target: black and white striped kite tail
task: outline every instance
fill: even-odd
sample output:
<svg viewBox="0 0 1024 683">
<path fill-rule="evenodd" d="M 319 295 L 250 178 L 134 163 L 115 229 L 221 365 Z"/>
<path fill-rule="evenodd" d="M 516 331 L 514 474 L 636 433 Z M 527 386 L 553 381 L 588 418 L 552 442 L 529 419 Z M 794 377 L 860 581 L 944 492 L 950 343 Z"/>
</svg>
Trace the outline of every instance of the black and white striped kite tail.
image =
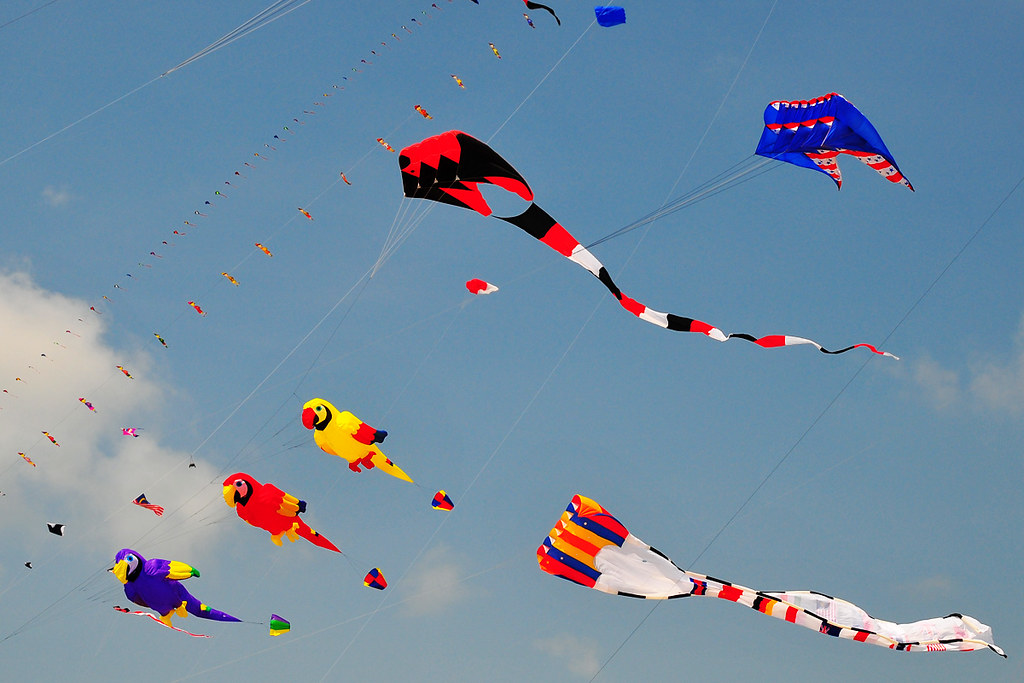
<svg viewBox="0 0 1024 683">
<path fill-rule="evenodd" d="M 516 226 L 588 271 L 599 279 L 625 309 L 639 318 L 663 328 L 675 331 L 701 333 L 717 341 L 724 342 L 733 338 L 743 339 L 765 348 L 810 344 L 825 354 L 841 354 L 856 348 L 865 348 L 876 354 L 899 360 L 895 355 L 878 349 L 871 344 L 859 343 L 836 350 L 829 350 L 813 340 L 789 335 L 769 335 L 758 337 L 745 333 L 724 334 L 719 328 L 695 319 L 654 310 L 622 293 L 602 263 L 585 247 L 545 211 L 533 202 L 527 210 L 518 215 L 510 217 L 496 217 Z"/>
</svg>

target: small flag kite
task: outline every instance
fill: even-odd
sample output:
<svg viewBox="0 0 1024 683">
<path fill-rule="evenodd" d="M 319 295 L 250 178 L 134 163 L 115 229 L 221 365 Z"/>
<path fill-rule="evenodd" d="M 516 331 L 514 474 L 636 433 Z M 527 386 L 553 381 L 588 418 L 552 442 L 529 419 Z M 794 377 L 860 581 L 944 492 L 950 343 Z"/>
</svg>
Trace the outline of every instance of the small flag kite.
<svg viewBox="0 0 1024 683">
<path fill-rule="evenodd" d="M 22 452 L 18 452 L 18 455 L 22 457 L 29 464 L 34 467 L 37 467 L 36 463 L 33 462 L 26 453 Z"/>
<path fill-rule="evenodd" d="M 378 590 L 383 590 L 387 587 L 387 583 L 379 568 L 374 568 L 368 573 L 364 579 L 364 586 L 374 588 Z"/>
<path fill-rule="evenodd" d="M 347 178 L 344 172 L 340 173 L 341 178 L 345 183 L 347 185 L 351 185 L 351 183 Z"/>
<path fill-rule="evenodd" d="M 129 436 L 137 438 L 141 435 L 136 432 L 139 432 L 137 428 L 130 427 L 122 428 L 122 436 Z"/>
<path fill-rule="evenodd" d="M 194 301 L 188 301 L 187 303 L 197 311 L 201 316 L 205 316 L 206 314 L 202 309 L 199 304 Z"/>
<path fill-rule="evenodd" d="M 272 636 L 277 636 L 290 631 L 290 622 L 278 615 L 272 613 L 269 626 L 269 634 Z"/>
<path fill-rule="evenodd" d="M 387 143 L 383 138 L 379 137 L 375 140 L 390 152 L 395 152 L 394 148 Z"/>
<path fill-rule="evenodd" d="M 232 276 L 226 272 L 222 272 L 221 275 L 225 277 L 230 282 L 235 286 L 239 286 L 239 282 Z"/>
<path fill-rule="evenodd" d="M 55 438 L 46 431 L 42 431 L 41 433 L 47 437 L 54 445 L 59 447 L 60 445 L 55 439 Z"/>
<path fill-rule="evenodd" d="M 455 74 L 450 74 L 460 88 L 465 89 L 465 87 L 462 80 Z"/>
<path fill-rule="evenodd" d="M 60 536 L 63 536 L 64 534 L 65 525 L 60 523 L 49 523 L 48 521 L 47 525 L 48 531 L 53 534 Z"/>
<path fill-rule="evenodd" d="M 122 366 L 117 364 L 116 368 L 129 379 L 133 379 L 133 376 Z"/>
<path fill-rule="evenodd" d="M 87 401 L 84 397 L 80 397 L 79 400 L 82 403 L 91 411 L 94 412 L 96 410 L 91 402 Z"/>
<path fill-rule="evenodd" d="M 497 286 L 480 279 L 475 278 L 466 282 L 466 286 L 469 292 L 475 295 L 483 295 L 492 293 L 500 290 Z"/>
<path fill-rule="evenodd" d="M 164 508 L 161 506 L 149 503 L 144 493 L 138 496 L 133 502 L 136 505 L 150 510 L 154 512 L 157 517 L 164 515 Z"/>
<path fill-rule="evenodd" d="M 254 245 L 262 251 L 268 256 L 272 257 L 272 254 L 268 248 L 267 248 L 262 244 L 258 242 L 257 241 Z"/>
<path fill-rule="evenodd" d="M 302 208 L 298 206 L 298 211 L 299 211 L 306 217 L 310 220 L 314 220 L 310 213 Z"/>
<path fill-rule="evenodd" d="M 495 56 L 499 59 L 501 59 L 501 56 L 499 52 L 493 43 L 489 43 L 489 45 L 491 49 Z"/>
<path fill-rule="evenodd" d="M 414 105 L 414 109 L 422 115 L 426 119 L 430 119 L 434 118 L 420 105 Z"/>
<path fill-rule="evenodd" d="M 435 509 L 443 511 L 449 511 L 453 509 L 454 504 L 448 494 L 443 490 L 439 490 L 435 495 L 431 503 L 432 507 Z"/>
<path fill-rule="evenodd" d="M 164 348 L 168 348 L 166 343 L 159 333 L 154 333 L 154 335 L 157 339 L 164 347 Z"/>
</svg>

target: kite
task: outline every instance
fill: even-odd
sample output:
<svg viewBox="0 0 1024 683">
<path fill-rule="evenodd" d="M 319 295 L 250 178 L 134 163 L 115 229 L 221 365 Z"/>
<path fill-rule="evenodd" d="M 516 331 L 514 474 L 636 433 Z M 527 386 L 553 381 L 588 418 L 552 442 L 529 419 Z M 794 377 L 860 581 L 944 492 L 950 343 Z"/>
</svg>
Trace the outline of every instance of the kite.
<svg viewBox="0 0 1024 683">
<path fill-rule="evenodd" d="M 154 333 L 154 335 L 159 342 L 165 347 L 163 348 L 168 348 L 166 343 L 159 333 Z"/>
<path fill-rule="evenodd" d="M 201 309 L 200 305 L 193 301 L 186 302 L 198 312 L 201 316 L 205 316 L 207 314 Z"/>
<path fill-rule="evenodd" d="M 136 432 L 138 432 L 138 428 L 129 427 L 125 427 L 127 428 L 122 428 L 122 436 L 129 436 L 137 438 L 141 435 Z"/>
<path fill-rule="evenodd" d="M 531 28 L 536 28 L 536 27 L 530 18 L 526 13 L 523 13 L 523 16 L 526 21 Z"/>
<path fill-rule="evenodd" d="M 272 257 L 273 255 L 268 248 L 267 248 L 262 244 L 256 241 L 255 246 L 265 253 L 267 256 Z"/>
<path fill-rule="evenodd" d="M 499 291 L 499 287 L 480 279 L 475 278 L 466 282 L 466 286 L 469 292 L 475 295 L 484 295 Z"/>
<path fill-rule="evenodd" d="M 161 506 L 149 503 L 149 502 L 144 493 L 143 493 L 133 500 L 133 504 L 152 511 L 158 518 L 164 514 L 164 508 Z"/>
<path fill-rule="evenodd" d="M 240 622 L 237 618 L 203 604 L 188 592 L 179 581 L 200 576 L 199 571 L 185 563 L 160 559 L 147 560 L 134 550 L 125 548 L 118 551 L 112 571 L 117 579 L 123 583 L 126 597 L 135 604 L 155 610 L 165 625 L 172 626 L 171 619 L 174 614 L 184 618 L 189 614 L 205 619 L 229 622 Z"/>
<path fill-rule="evenodd" d="M 31 569 L 33 568 L 32 565 L 31 561 L 27 562 L 25 562 L 24 565 L 26 568 Z"/>
<path fill-rule="evenodd" d="M 625 23 L 626 21 L 624 8 L 617 6 L 598 6 L 594 8 L 597 22 L 601 27 L 610 27 Z"/>
<path fill-rule="evenodd" d="M 460 88 L 465 89 L 465 87 L 461 78 L 455 74 L 450 74 Z"/>
<path fill-rule="evenodd" d="M 232 276 L 226 272 L 222 272 L 221 275 L 225 277 L 229 282 L 236 286 L 239 286 L 239 282 Z"/>
<path fill-rule="evenodd" d="M 302 208 L 298 206 L 298 211 L 299 211 L 306 217 L 310 220 L 314 220 L 310 213 Z"/>
<path fill-rule="evenodd" d="M 454 507 L 454 503 L 448 494 L 443 490 L 439 490 L 434 496 L 431 504 L 434 509 L 445 511 L 451 511 Z"/>
<path fill-rule="evenodd" d="M 307 525 L 298 515 L 306 511 L 306 503 L 288 494 L 271 484 L 262 484 L 250 475 L 243 473 L 235 473 L 223 481 L 223 497 L 229 507 L 234 507 L 239 517 L 251 525 L 269 531 L 272 542 L 281 547 L 283 535 L 293 542 L 301 537 L 320 547 L 337 552 L 341 552 L 334 544 Z"/>
<path fill-rule="evenodd" d="M 347 178 L 344 172 L 340 173 L 341 178 L 345 183 L 347 185 L 351 185 L 351 183 Z"/>
<path fill-rule="evenodd" d="M 128 379 L 134 379 L 132 375 L 122 366 L 117 364 L 116 369 L 117 369 L 123 373 Z"/>
<path fill-rule="evenodd" d="M 597 277 L 624 309 L 641 319 L 668 330 L 701 333 L 717 341 L 740 338 L 766 348 L 808 344 L 827 354 L 838 354 L 862 347 L 880 355 L 898 358 L 867 343 L 859 343 L 836 350 L 830 350 L 809 339 L 787 335 L 771 335 L 758 337 L 745 333 L 725 334 L 718 328 L 698 320 L 654 310 L 622 293 L 602 263 L 563 227 L 533 201 L 534 195 L 524 178 L 510 164 L 484 143 L 463 132 L 453 130 L 426 139 L 402 150 L 399 159 L 405 197 L 435 201 L 473 210 L 488 217 L 492 212 L 478 187 L 481 183 L 497 185 L 532 203 L 522 214 L 509 217 L 495 217 L 518 227 Z"/>
<path fill-rule="evenodd" d="M 46 525 L 49 532 L 55 535 L 63 536 L 66 525 L 61 523 L 53 523 L 47 522 Z"/>
<path fill-rule="evenodd" d="M 376 140 L 381 145 L 390 152 L 395 152 L 394 148 L 389 145 L 383 138 L 378 137 Z"/>
<path fill-rule="evenodd" d="M 34 467 L 38 467 L 37 466 L 26 453 L 22 452 L 18 452 L 18 455 L 24 459 L 27 463 Z"/>
<path fill-rule="evenodd" d="M 387 431 L 375 429 L 347 411 L 339 411 L 329 402 L 318 398 L 306 402 L 303 406 L 301 417 L 303 425 L 308 429 L 314 429 L 314 441 L 323 451 L 346 459 L 349 463 L 349 469 L 358 473 L 360 464 L 368 470 L 376 467 L 389 474 L 405 481 L 413 483 L 412 479 L 381 452 L 377 444 L 383 442 L 387 435 Z"/>
<path fill-rule="evenodd" d="M 844 600 L 813 591 L 760 591 L 681 569 L 666 556 L 631 534 L 614 516 L 593 500 L 576 494 L 537 552 L 539 567 L 547 573 L 609 594 L 646 599 L 669 599 L 696 596 L 717 597 L 750 607 L 764 614 L 812 629 L 826 635 L 887 647 L 895 650 L 919 652 L 966 651 L 988 648 L 1002 656 L 1007 656 L 993 642 L 990 628 L 971 617 L 959 614 L 902 624 L 872 618 L 860 608 Z"/>
<path fill-rule="evenodd" d="M 380 569 L 378 568 L 373 568 L 368 573 L 364 579 L 364 586 L 373 588 L 379 590 L 384 590 L 387 586 L 387 582 Z"/>
<path fill-rule="evenodd" d="M 193 637 L 208 638 L 213 637 L 209 635 L 193 633 L 189 631 L 165 623 L 162 619 L 151 613 L 139 610 L 135 611 L 116 605 L 112 607 L 117 611 L 126 614 L 148 617 L 166 627 Z"/>
<path fill-rule="evenodd" d="M 54 445 L 59 447 L 60 445 L 53 436 L 46 431 L 42 431 L 41 433 L 47 437 L 51 442 Z"/>
<path fill-rule="evenodd" d="M 278 615 L 272 614 L 270 619 L 269 628 L 269 636 L 277 636 L 290 631 L 290 622 Z"/>
<path fill-rule="evenodd" d="M 85 405 L 90 411 L 95 412 L 96 410 L 91 402 L 87 401 L 84 397 L 79 397 L 79 401 Z"/>
<path fill-rule="evenodd" d="M 501 59 L 501 56 L 499 52 L 493 43 L 489 43 L 489 45 L 494 55 L 499 59 Z"/>
<path fill-rule="evenodd" d="M 527 8 L 531 10 L 541 9 L 545 10 L 551 14 L 555 19 L 558 25 L 560 26 L 560 21 L 552 8 L 548 6 L 528 0 L 523 0 Z"/>
<path fill-rule="evenodd" d="M 420 104 L 414 105 L 414 109 L 419 113 L 426 119 L 431 119 L 433 118 Z"/>
<path fill-rule="evenodd" d="M 770 102 L 764 113 L 765 126 L 754 154 L 820 171 L 831 177 L 841 190 L 842 178 L 838 163 L 838 154 L 846 154 L 856 158 L 876 171 L 891 182 L 901 184 L 913 191 L 913 186 L 901 173 L 894 159 L 874 127 L 864 115 L 841 95 L 832 93 L 811 100 Z"/>
</svg>

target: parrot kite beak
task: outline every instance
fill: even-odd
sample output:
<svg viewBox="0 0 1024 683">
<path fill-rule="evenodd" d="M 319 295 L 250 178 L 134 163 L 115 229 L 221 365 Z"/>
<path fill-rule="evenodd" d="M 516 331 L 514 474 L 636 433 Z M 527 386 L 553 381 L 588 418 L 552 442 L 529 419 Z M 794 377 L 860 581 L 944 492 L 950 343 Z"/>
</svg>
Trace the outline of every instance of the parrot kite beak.
<svg viewBox="0 0 1024 683">
<path fill-rule="evenodd" d="M 302 412 L 302 422 L 305 428 L 309 429 L 313 429 L 315 425 L 316 421 L 316 415 L 313 409 L 309 408 L 304 408 Z"/>
<path fill-rule="evenodd" d="M 110 571 L 113 573 L 122 584 L 126 584 L 127 582 L 128 564 L 124 559 L 116 563 Z"/>
<path fill-rule="evenodd" d="M 235 502 L 234 498 L 235 494 L 235 487 L 230 485 L 223 486 L 223 497 L 226 503 L 230 507 L 235 507 Z"/>
</svg>

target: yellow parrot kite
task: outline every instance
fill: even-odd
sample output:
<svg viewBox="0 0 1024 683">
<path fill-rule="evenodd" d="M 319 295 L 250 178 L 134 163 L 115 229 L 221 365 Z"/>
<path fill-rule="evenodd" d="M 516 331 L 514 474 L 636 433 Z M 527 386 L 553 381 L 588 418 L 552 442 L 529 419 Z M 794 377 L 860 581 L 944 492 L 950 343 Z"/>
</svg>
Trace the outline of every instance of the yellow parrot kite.
<svg viewBox="0 0 1024 683">
<path fill-rule="evenodd" d="M 386 473 L 413 484 L 412 479 L 381 452 L 376 444 L 382 442 L 387 435 L 386 431 L 375 429 L 347 411 L 340 411 L 327 401 L 316 397 L 304 404 L 302 412 L 302 423 L 308 429 L 314 429 L 314 441 L 326 453 L 344 458 L 349 462 L 349 468 L 355 472 L 360 472 L 360 464 L 368 470 L 376 467 Z"/>
</svg>

